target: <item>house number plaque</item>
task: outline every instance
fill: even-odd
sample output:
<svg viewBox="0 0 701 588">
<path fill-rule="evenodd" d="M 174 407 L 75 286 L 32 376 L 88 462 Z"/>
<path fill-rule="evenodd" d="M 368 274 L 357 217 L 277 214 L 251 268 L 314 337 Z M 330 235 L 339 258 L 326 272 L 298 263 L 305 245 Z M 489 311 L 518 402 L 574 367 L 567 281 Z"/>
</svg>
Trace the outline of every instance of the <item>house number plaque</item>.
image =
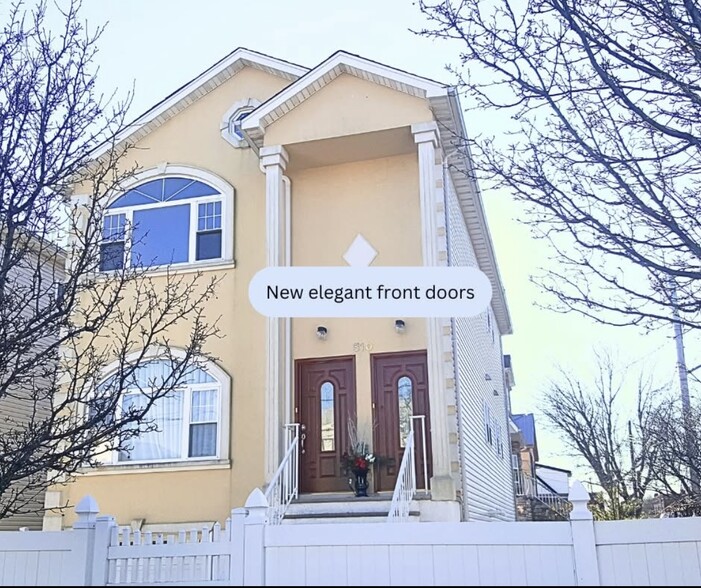
<svg viewBox="0 0 701 588">
<path fill-rule="evenodd" d="M 372 343 L 358 342 L 353 343 L 353 349 L 354 353 L 370 352 L 373 350 L 374 346 Z"/>
</svg>

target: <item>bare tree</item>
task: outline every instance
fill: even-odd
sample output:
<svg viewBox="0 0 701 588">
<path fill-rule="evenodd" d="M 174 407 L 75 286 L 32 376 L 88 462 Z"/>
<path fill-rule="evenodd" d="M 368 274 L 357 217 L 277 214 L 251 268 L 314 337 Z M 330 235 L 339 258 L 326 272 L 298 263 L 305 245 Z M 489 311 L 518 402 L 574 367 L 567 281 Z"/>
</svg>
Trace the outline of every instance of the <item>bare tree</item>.
<svg viewBox="0 0 701 588">
<path fill-rule="evenodd" d="M 657 458 L 654 464 L 652 473 L 655 480 L 655 485 L 663 495 L 674 498 L 691 497 L 697 503 L 697 510 L 701 505 L 701 498 L 698 494 L 698 489 L 694 487 L 697 480 L 701 478 L 701 418 L 701 411 L 698 406 L 684 407 L 678 398 L 659 403 L 650 420 L 648 429 L 650 445 L 655 448 Z"/>
<path fill-rule="evenodd" d="M 651 326 L 661 321 L 676 321 L 671 312 L 678 307 L 680 323 L 694 329 L 701 327 L 701 198 L 701 8 L 694 0 L 420 0 L 419 5 L 429 24 L 419 34 L 452 42 L 460 55 L 452 69 L 483 119 L 488 116 L 508 126 L 510 139 L 473 141 L 477 172 L 493 185 L 506 187 L 529 205 L 533 233 L 552 242 L 558 263 L 537 281 L 556 297 L 556 309 L 578 311 L 606 324 Z"/>
<path fill-rule="evenodd" d="M 108 198 L 135 171 L 121 169 L 126 146 L 115 149 L 115 135 L 123 126 L 127 103 L 101 97 L 96 92 L 94 58 L 102 29 L 89 32 L 79 18 L 79 2 L 70 0 L 62 15 L 63 28 L 50 32 L 46 27 L 46 4 L 27 10 L 20 4 L 14 6 L 0 36 L 0 518 L 28 511 L 49 485 L 67 479 L 78 470 L 95 464 L 102 453 L 127 449 L 132 436 L 155 426 L 146 414 L 153 403 L 176 387 L 207 355 L 204 343 L 218 332 L 214 323 L 204 315 L 205 302 L 214 295 L 215 281 L 203 281 L 199 275 L 184 278 L 170 271 L 163 277 L 151 278 L 143 267 L 122 267 L 105 276 L 100 270 L 103 213 Z M 120 404 L 122 391 L 137 385 L 136 375 L 156 349 L 172 368 L 166 376 L 152 379 L 143 391 L 147 402 L 127 408 Z M 66 207 L 65 196 L 76 183 L 89 198 L 79 207 Z M 51 241 L 60 233 L 73 235 L 65 252 Z M 180 353 L 173 352 L 171 339 L 178 328 Z M 100 144 L 107 147 L 98 159 L 91 155 Z M 104 379 L 107 365 L 115 367 L 112 378 Z M 9 408 L 21 405 L 19 413 Z"/>
<path fill-rule="evenodd" d="M 592 470 L 606 497 L 602 502 L 613 519 L 628 516 L 639 516 L 646 491 L 655 478 L 659 446 L 651 442 L 650 435 L 651 421 L 656 417 L 655 398 L 659 393 L 650 380 L 639 375 L 636 383 L 634 412 L 626 409 L 632 399 L 625 397 L 631 379 L 626 368 L 616 364 L 609 353 L 596 353 L 596 375 L 591 382 L 580 380 L 561 368 L 558 379 L 551 381 L 544 395 L 541 410 L 549 422 L 576 458 L 583 459 Z"/>
</svg>

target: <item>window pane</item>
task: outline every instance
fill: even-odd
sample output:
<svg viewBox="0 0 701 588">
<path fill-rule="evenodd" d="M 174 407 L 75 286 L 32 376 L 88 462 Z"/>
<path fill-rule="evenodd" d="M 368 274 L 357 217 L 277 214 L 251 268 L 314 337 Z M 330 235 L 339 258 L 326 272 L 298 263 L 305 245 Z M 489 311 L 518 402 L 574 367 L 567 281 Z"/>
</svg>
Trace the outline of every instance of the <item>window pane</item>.
<svg viewBox="0 0 701 588">
<path fill-rule="evenodd" d="M 411 418 L 413 415 L 413 384 L 409 377 L 404 376 L 398 379 L 398 395 L 399 417 L 400 441 L 400 447 L 405 447 L 407 437 L 411 429 Z"/>
<path fill-rule="evenodd" d="M 125 237 L 126 214 L 123 214 L 106 215 L 103 220 L 103 226 L 102 239 L 108 241 L 123 241 Z"/>
<path fill-rule="evenodd" d="M 147 209 L 134 211 L 133 218 L 134 227 L 133 232 L 132 259 L 132 265 L 139 266 L 163 265 L 171 263 L 187 262 L 189 258 L 189 237 L 190 205 L 186 204 L 153 209 Z"/>
<path fill-rule="evenodd" d="M 210 424 L 190 424 L 189 457 L 199 457 L 216 456 L 216 447 L 217 425 L 214 423 Z"/>
<path fill-rule="evenodd" d="M 321 386 L 320 392 L 321 410 L 321 451 L 334 451 L 335 447 L 335 430 L 334 407 L 334 385 L 330 382 L 324 382 Z"/>
<path fill-rule="evenodd" d="M 124 242 L 106 242 L 101 245 L 100 252 L 100 264 L 99 266 L 101 271 L 108 271 L 122 269 L 124 264 Z"/>
<path fill-rule="evenodd" d="M 202 203 L 198 205 L 198 231 L 210 230 L 221 229 L 221 202 L 211 202 L 207 203 Z"/>
<path fill-rule="evenodd" d="M 196 234 L 196 260 L 216 259 L 221 258 L 221 245 L 222 235 L 220 230 L 198 233 Z"/>
<path fill-rule="evenodd" d="M 131 451 L 121 451 L 119 457 L 120 461 L 133 461 L 171 459 L 181 458 L 181 446 L 183 430 L 183 391 L 174 391 L 154 402 L 146 416 L 146 420 L 141 427 L 141 431 L 138 436 L 128 440 Z M 127 394 L 122 401 L 123 411 L 127 411 L 131 408 L 143 408 L 147 403 L 147 397 L 141 394 Z M 156 430 L 144 430 L 155 426 Z"/>
<path fill-rule="evenodd" d="M 233 124 L 231 129 L 234 135 L 236 135 L 239 139 L 243 139 L 243 133 L 241 129 L 242 120 L 252 112 L 253 108 L 246 108 L 245 110 L 239 111 L 234 115 L 233 120 Z"/>
<path fill-rule="evenodd" d="M 196 390 L 192 392 L 191 423 L 211 422 L 217 422 L 218 404 L 218 395 L 216 390 Z"/>
<path fill-rule="evenodd" d="M 219 194 L 218 190 L 202 182 L 186 178 L 160 178 L 142 184 L 126 192 L 112 203 L 109 207 L 111 209 L 129 206 L 147 205 L 160 202 L 180 200 Z"/>
<path fill-rule="evenodd" d="M 334 417 L 334 385 L 330 382 L 324 382 L 321 386 L 321 451 L 333 451 L 336 447 L 336 425 Z"/>
</svg>

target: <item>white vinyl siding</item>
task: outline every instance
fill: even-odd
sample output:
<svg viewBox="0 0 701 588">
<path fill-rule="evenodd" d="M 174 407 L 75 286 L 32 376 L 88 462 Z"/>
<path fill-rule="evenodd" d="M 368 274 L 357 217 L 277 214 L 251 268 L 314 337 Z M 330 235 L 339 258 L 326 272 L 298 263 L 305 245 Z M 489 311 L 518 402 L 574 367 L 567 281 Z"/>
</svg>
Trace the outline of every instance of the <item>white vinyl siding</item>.
<svg viewBox="0 0 701 588">
<path fill-rule="evenodd" d="M 491 307 L 486 312 L 474 317 L 454 319 L 453 335 L 455 339 L 456 382 L 458 406 L 458 418 L 463 504 L 463 518 L 467 520 L 515 520 L 515 511 L 511 463 L 502 456 L 509 455 L 508 429 L 504 390 L 501 339 Z M 446 193 L 449 228 L 449 257 L 452 266 L 477 266 L 476 258 L 453 185 L 449 178 Z M 492 443 L 488 443 L 485 418 L 489 420 Z M 487 373 L 492 380 L 485 379 Z"/>
</svg>

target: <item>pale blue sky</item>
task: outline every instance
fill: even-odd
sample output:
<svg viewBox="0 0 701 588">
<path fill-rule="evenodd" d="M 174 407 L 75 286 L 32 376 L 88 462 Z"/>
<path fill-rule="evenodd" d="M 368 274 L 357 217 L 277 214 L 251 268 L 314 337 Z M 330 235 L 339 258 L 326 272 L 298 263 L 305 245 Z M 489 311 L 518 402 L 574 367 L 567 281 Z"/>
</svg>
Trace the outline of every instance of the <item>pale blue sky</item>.
<svg viewBox="0 0 701 588">
<path fill-rule="evenodd" d="M 408 30 L 422 26 L 423 17 L 411 0 L 357 0 L 353 3 L 312 0 L 261 0 L 257 2 L 233 0 L 85 0 L 83 14 L 92 26 L 110 21 L 99 48 L 100 86 L 108 93 L 115 88 L 125 93 L 135 83 L 134 115 L 140 113 L 240 45 L 306 66 L 313 66 L 340 48 L 402 69 L 449 83 L 453 81 L 444 66 L 456 60 L 458 46 L 418 37 Z M 675 357 L 670 328 L 651 336 L 636 331 L 601 327 L 578 315 L 561 315 L 537 308 L 536 302 L 548 302 L 529 281 L 529 276 L 548 263 L 546 245 L 532 240 L 527 229 L 516 221 L 523 211 L 507 194 L 482 188 L 490 226 L 513 320 L 515 334 L 504 338 L 505 353 L 512 353 L 517 385 L 512 398 L 515 411 L 537 412 L 537 397 L 558 362 L 586 374 L 589 370 L 592 348 L 603 345 L 620 348 L 625 358 L 642 360 L 662 380 L 674 377 Z M 538 422 L 542 461 L 569 468 L 575 464 L 563 454 L 562 445 L 546 431 L 542 417 Z M 469 133 L 497 134 L 503 131 L 490 116 L 466 116 Z M 699 362 L 689 348 L 689 364 L 694 365 Z"/>
</svg>

